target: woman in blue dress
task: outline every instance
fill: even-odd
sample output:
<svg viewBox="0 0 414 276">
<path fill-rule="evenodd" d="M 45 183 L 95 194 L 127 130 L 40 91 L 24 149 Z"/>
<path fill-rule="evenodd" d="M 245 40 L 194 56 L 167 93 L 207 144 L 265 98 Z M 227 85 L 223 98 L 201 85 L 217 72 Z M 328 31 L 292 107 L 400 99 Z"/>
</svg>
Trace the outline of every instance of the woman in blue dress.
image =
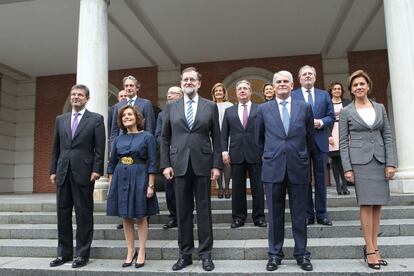
<svg viewBox="0 0 414 276">
<path fill-rule="evenodd" d="M 157 214 L 159 210 L 157 199 L 154 192 L 155 176 L 157 171 L 156 162 L 156 144 L 154 136 L 151 133 L 144 131 L 144 119 L 142 114 L 138 112 L 136 108 L 131 106 L 124 106 L 119 110 L 118 123 L 124 133 L 116 138 L 113 143 L 111 155 L 108 166 L 108 170 L 110 185 L 107 202 L 107 207 L 106 211 L 108 216 L 118 216 L 123 218 L 124 233 L 128 249 L 127 257 L 122 267 L 130 267 L 135 260 L 135 268 L 143 267 L 145 263 L 145 248 L 148 232 L 148 224 L 147 217 Z M 134 223 L 136 218 L 138 227 L 139 251 L 135 250 Z"/>
</svg>

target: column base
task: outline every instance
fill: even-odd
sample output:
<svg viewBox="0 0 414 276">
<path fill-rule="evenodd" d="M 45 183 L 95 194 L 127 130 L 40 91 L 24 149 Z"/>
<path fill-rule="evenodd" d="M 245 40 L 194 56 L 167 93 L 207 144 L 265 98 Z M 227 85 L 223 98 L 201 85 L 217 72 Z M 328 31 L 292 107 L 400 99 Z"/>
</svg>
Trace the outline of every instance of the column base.
<svg viewBox="0 0 414 276">
<path fill-rule="evenodd" d="M 399 172 L 396 172 L 394 179 L 389 182 L 390 187 L 390 191 L 394 193 L 399 193 L 403 194 L 410 193 L 414 193 L 414 171 L 403 171 Z"/>
<path fill-rule="evenodd" d="M 93 194 L 93 197 L 94 201 L 105 201 L 107 198 L 108 189 L 109 185 L 109 181 L 107 177 L 102 177 L 97 181 L 95 182 L 95 186 Z"/>
</svg>

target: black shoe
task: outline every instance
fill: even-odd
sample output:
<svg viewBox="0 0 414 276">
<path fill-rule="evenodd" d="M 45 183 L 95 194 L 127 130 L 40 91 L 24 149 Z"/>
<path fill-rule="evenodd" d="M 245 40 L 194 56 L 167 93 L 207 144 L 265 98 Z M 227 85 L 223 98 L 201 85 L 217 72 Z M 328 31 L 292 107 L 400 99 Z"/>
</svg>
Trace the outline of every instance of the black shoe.
<svg viewBox="0 0 414 276">
<path fill-rule="evenodd" d="M 300 266 L 302 270 L 308 271 L 312 271 L 313 269 L 313 264 L 312 266 L 311 262 L 309 258 L 300 258 L 296 260 L 298 265 Z"/>
<path fill-rule="evenodd" d="M 231 228 L 238 228 L 244 226 L 244 222 L 243 222 L 239 220 L 234 220 L 231 224 Z"/>
<path fill-rule="evenodd" d="M 366 246 L 363 247 L 364 260 L 367 264 L 369 268 L 377 270 L 379 270 L 381 267 L 380 263 L 369 263 L 368 260 L 367 256 L 370 255 L 376 255 L 376 253 L 375 252 L 367 253 Z"/>
<path fill-rule="evenodd" d="M 119 229 L 123 229 L 123 224 L 118 224 L 116 227 L 116 229 L 121 230 Z"/>
<path fill-rule="evenodd" d="M 345 195 L 345 192 L 341 191 L 338 191 L 337 194 L 340 195 Z"/>
<path fill-rule="evenodd" d="M 344 191 L 344 195 L 350 195 L 350 191 L 349 190 L 345 190 L 347 191 Z"/>
<path fill-rule="evenodd" d="M 378 263 L 379 262 L 381 266 L 387 266 L 388 264 L 388 262 L 386 260 L 382 259 L 378 259 Z M 376 254 L 378 252 L 380 255 L 380 252 L 377 248 L 375 251 Z"/>
<path fill-rule="evenodd" d="M 224 195 L 223 192 L 223 190 L 219 190 L 217 196 L 219 199 L 222 199 Z"/>
<path fill-rule="evenodd" d="M 90 258 L 85 257 L 81 257 L 79 256 L 75 258 L 72 264 L 72 268 L 77 268 L 85 266 L 88 263 L 89 259 Z"/>
<path fill-rule="evenodd" d="M 165 224 L 163 225 L 163 229 L 166 230 L 168 229 L 177 227 L 177 222 L 174 220 L 170 220 Z"/>
<path fill-rule="evenodd" d="M 206 258 L 208 259 L 203 259 L 202 262 L 202 268 L 206 271 L 210 271 L 214 270 L 215 266 L 213 262 L 210 258 Z"/>
<path fill-rule="evenodd" d="M 191 257 L 183 258 L 185 257 L 180 257 L 177 261 L 172 267 L 172 270 L 175 271 L 180 270 L 188 266 L 193 264 Z"/>
<path fill-rule="evenodd" d="M 317 223 L 320 224 L 327 226 L 331 226 L 333 225 L 332 222 L 333 221 L 331 221 L 327 218 L 325 218 L 321 219 L 317 218 Z"/>
<path fill-rule="evenodd" d="M 135 264 L 135 268 L 140 268 L 144 266 L 145 265 L 145 261 L 142 263 L 137 263 Z"/>
<path fill-rule="evenodd" d="M 136 250 L 135 252 L 131 261 L 132 262 L 124 262 L 122 265 L 122 267 L 127 267 L 131 266 L 134 261 L 135 260 L 136 260 L 138 256 L 138 252 Z"/>
<path fill-rule="evenodd" d="M 267 223 L 263 220 L 259 220 L 259 221 L 254 222 L 254 225 L 258 227 L 267 227 Z"/>
<path fill-rule="evenodd" d="M 315 223 L 314 219 L 308 219 L 307 217 L 306 221 L 306 225 L 311 225 Z"/>
<path fill-rule="evenodd" d="M 54 267 L 62 265 L 65 263 L 73 260 L 73 257 L 58 257 L 56 258 L 50 262 L 49 266 L 52 267 Z"/>
<path fill-rule="evenodd" d="M 266 270 L 268 271 L 272 271 L 276 270 L 281 263 L 281 259 L 270 257 L 269 256 L 268 262 L 266 266 Z"/>
</svg>

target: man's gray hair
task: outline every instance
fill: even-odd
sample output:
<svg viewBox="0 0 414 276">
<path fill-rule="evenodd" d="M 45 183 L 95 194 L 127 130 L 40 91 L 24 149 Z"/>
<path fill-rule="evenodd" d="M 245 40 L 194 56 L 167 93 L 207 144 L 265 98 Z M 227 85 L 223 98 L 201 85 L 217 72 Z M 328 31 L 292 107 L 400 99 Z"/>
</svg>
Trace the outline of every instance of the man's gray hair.
<svg viewBox="0 0 414 276">
<path fill-rule="evenodd" d="M 300 79 L 301 74 L 304 69 L 308 69 L 308 68 L 312 70 L 316 78 L 316 69 L 313 67 L 309 65 L 305 65 L 303 66 L 299 69 L 298 76 Z"/>
<path fill-rule="evenodd" d="M 247 80 L 241 80 L 237 82 L 235 86 L 237 88 L 240 84 L 244 83 L 248 85 L 250 89 L 251 87 L 251 83 Z"/>
<path fill-rule="evenodd" d="M 126 80 L 130 80 L 134 81 L 136 87 L 139 88 L 140 88 L 141 84 L 134 76 L 130 75 L 125 77 L 124 77 L 122 81 L 123 87 L 125 84 Z"/>
<path fill-rule="evenodd" d="M 283 70 L 282 71 L 276 72 L 273 77 L 273 84 L 275 84 L 277 79 L 279 76 L 283 76 L 288 78 L 289 82 L 293 83 L 293 78 L 292 74 L 289 71 Z"/>
</svg>

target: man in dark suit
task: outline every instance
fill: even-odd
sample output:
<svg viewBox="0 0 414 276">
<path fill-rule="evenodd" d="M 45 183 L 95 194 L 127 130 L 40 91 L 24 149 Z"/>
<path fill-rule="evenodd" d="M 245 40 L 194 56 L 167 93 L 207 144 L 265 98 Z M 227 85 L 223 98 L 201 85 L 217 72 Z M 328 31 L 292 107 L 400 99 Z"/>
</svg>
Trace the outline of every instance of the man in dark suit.
<svg viewBox="0 0 414 276">
<path fill-rule="evenodd" d="M 290 95 L 293 84 L 293 77 L 289 71 L 280 71 L 274 75 L 273 82 L 276 94 L 276 99 L 260 105 L 257 110 L 255 137 L 256 143 L 263 156 L 262 179 L 265 188 L 268 211 L 269 231 L 268 235 L 269 243 L 269 258 L 266 267 L 268 271 L 276 270 L 283 260 L 284 222 L 286 189 L 288 190 L 290 211 L 292 220 L 292 228 L 295 245 L 293 254 L 299 266 L 304 270 L 309 271 L 313 269 L 310 259 L 310 254 L 306 249 L 307 241 L 306 208 L 304 204 L 310 179 L 309 154 L 314 142 L 313 116 L 311 106 L 301 101 L 293 99 Z"/>
<path fill-rule="evenodd" d="M 174 179 L 165 179 L 165 190 L 167 207 L 169 211 L 169 220 L 164 226 L 163 224 L 163 229 L 166 230 L 172 228 L 177 227 L 176 208 L 176 202 L 174 188 Z M 180 99 L 183 95 L 181 88 L 176 86 L 173 86 L 169 88 L 166 96 L 169 103 Z M 158 114 L 155 135 L 156 140 L 159 146 L 161 142 L 161 134 L 163 118 L 163 110 Z"/>
<path fill-rule="evenodd" d="M 315 142 L 311 155 L 314 180 L 315 194 L 315 203 L 313 203 L 312 194 L 312 186 L 310 181 L 309 186 L 307 204 L 307 224 L 314 224 L 316 212 L 317 223 L 328 226 L 333 225 L 328 216 L 327 207 L 327 192 L 326 183 L 327 161 L 329 149 L 328 141 L 329 139 L 329 130 L 335 120 L 335 116 L 332 101 L 327 91 L 314 88 L 314 84 L 316 80 L 316 72 L 315 68 L 305 64 L 299 71 L 298 76 L 302 87 L 292 91 L 292 98 L 296 100 L 304 101 L 311 104 L 314 116 Z"/>
<path fill-rule="evenodd" d="M 127 93 L 128 99 L 120 102 L 115 105 L 112 117 L 112 121 L 110 139 L 110 144 L 112 144 L 113 140 L 120 134 L 120 130 L 117 119 L 118 111 L 122 106 L 127 105 L 135 106 L 143 115 L 145 119 L 145 130 L 153 134 L 155 130 L 155 119 L 152 105 L 149 100 L 138 97 L 137 94 L 139 90 L 141 85 L 139 81 L 133 76 L 128 76 L 123 78 L 123 88 Z"/>
<path fill-rule="evenodd" d="M 110 136 L 111 134 L 112 121 L 113 117 L 114 108 L 116 104 L 115 104 L 109 109 L 108 114 L 107 123 L 108 133 L 108 139 Z M 127 99 L 127 94 L 125 90 L 120 90 L 118 93 L 117 100 L 118 98 L 118 103 L 123 101 Z M 122 224 L 117 224 L 116 228 L 119 229 L 123 229 L 123 224 L 121 223 Z M 109 139 L 108 140 L 108 150 L 110 147 L 110 143 Z M 110 154 L 110 151 L 108 151 L 108 154 Z"/>
<path fill-rule="evenodd" d="M 57 189 L 57 215 L 58 239 L 57 258 L 50 262 L 50 266 L 59 266 L 73 259 L 72 213 L 73 205 L 75 208 L 77 229 L 76 234 L 76 257 L 72 264 L 73 268 L 82 267 L 88 263 L 93 236 L 93 197 L 94 183 L 103 174 L 105 145 L 105 129 L 103 116 L 86 110 L 85 106 L 89 99 L 89 89 L 83 85 L 74 85 L 70 92 L 72 111 L 57 117 L 55 127 L 53 148 L 50 172 L 50 179 Z"/>
<path fill-rule="evenodd" d="M 116 104 L 112 106 L 111 106 L 108 112 L 107 124 L 108 130 L 108 137 L 110 137 L 112 124 L 113 115 L 113 111 Z M 127 99 L 127 94 L 125 90 L 120 90 L 118 93 L 117 98 L 118 102 L 122 102 L 122 101 Z"/>
<path fill-rule="evenodd" d="M 264 208 L 264 196 L 263 187 L 261 181 L 261 155 L 254 142 L 255 119 L 256 115 L 257 104 L 251 102 L 251 84 L 246 80 L 242 80 L 236 83 L 236 95 L 238 100 L 238 104 L 227 108 L 224 115 L 221 132 L 221 137 L 223 153 L 223 162 L 226 166 L 231 164 L 232 180 L 232 215 L 233 221 L 230 228 L 237 228 L 244 225 L 247 215 L 246 188 L 246 174 L 249 173 L 253 202 L 252 218 L 255 225 L 259 227 L 268 227 L 265 221 Z"/>
<path fill-rule="evenodd" d="M 199 96 L 197 92 L 201 85 L 201 75 L 195 68 L 191 67 L 183 70 L 181 77 L 181 87 L 184 93 L 184 97 L 177 101 L 167 104 L 163 112 L 163 121 L 161 139 L 161 166 L 164 176 L 168 179 L 175 177 L 175 188 L 178 230 L 178 241 L 180 253 L 179 260 L 173 265 L 172 270 L 180 270 L 187 266 L 192 264 L 192 252 L 194 248 L 193 229 L 194 196 L 196 204 L 199 245 L 199 256 L 202 261 L 203 270 L 210 271 L 215 268 L 211 258 L 213 242 L 211 207 L 211 180 L 217 179 L 223 166 L 222 161 L 222 154 L 220 142 L 220 130 L 218 118 L 218 110 L 216 104 Z"/>
</svg>

